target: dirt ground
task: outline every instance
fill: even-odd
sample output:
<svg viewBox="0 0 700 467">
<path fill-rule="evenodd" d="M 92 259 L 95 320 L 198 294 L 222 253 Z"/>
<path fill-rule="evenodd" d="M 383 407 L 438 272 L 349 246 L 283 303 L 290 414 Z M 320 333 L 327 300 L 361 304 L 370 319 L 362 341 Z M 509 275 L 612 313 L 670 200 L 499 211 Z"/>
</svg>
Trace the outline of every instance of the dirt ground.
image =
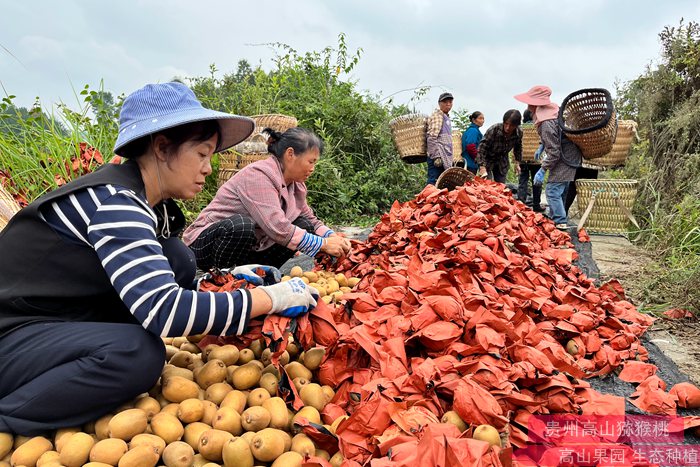
<svg viewBox="0 0 700 467">
<path fill-rule="evenodd" d="M 599 270 L 601 283 L 614 278 L 623 285 L 630 301 L 643 309 L 643 305 L 638 298 L 642 296 L 640 289 L 640 276 L 644 273 L 643 269 L 649 260 L 648 255 L 642 250 L 636 247 L 625 238 L 620 236 L 591 235 L 592 253 Z M 657 346 L 663 354 L 675 363 L 680 371 L 696 384 L 700 384 L 700 351 L 697 346 L 700 335 L 700 325 L 696 319 L 689 319 L 673 320 L 659 317 L 647 334 L 646 339 Z"/>
</svg>

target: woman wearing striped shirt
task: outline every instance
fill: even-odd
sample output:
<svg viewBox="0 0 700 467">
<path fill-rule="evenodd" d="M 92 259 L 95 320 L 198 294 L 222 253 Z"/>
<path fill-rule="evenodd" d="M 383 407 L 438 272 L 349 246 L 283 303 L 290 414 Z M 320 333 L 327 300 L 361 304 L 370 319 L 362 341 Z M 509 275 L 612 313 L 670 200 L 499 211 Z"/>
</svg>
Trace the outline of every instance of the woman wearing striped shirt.
<svg viewBox="0 0 700 467">
<path fill-rule="evenodd" d="M 305 182 L 312 174 L 323 149 L 323 144 L 315 134 L 303 128 L 290 128 L 282 134 L 268 128 L 262 131 L 269 134 L 268 151 L 274 156 L 248 165 L 222 185 L 212 201 L 184 233 L 183 240 L 194 251 L 198 267 L 203 270 L 231 267 L 237 264 L 260 263 L 279 267 L 297 251 L 313 257 L 320 252 L 341 257 L 350 251 L 350 241 L 335 233 L 318 219 L 307 203 L 306 196 L 307 190 Z"/>
<path fill-rule="evenodd" d="M 193 198 L 203 188 L 205 177 L 211 173 L 211 154 L 244 140 L 253 130 L 252 120 L 203 108 L 190 89 L 178 82 L 147 86 L 126 97 L 120 115 L 120 131 L 114 150 L 128 162 L 107 165 L 36 200 L 13 217 L 0 236 L 0 398 L 0 431 L 28 435 L 65 426 L 78 426 L 112 410 L 151 387 L 159 377 L 165 354 L 161 336 L 184 336 L 196 334 L 230 335 L 244 333 L 251 318 L 273 313 L 296 317 L 315 305 L 314 290 L 299 280 L 221 293 L 193 291 L 195 268 L 193 254 L 176 236 L 184 226 L 184 217 L 173 200 Z M 252 280 L 257 265 L 238 269 Z"/>
</svg>

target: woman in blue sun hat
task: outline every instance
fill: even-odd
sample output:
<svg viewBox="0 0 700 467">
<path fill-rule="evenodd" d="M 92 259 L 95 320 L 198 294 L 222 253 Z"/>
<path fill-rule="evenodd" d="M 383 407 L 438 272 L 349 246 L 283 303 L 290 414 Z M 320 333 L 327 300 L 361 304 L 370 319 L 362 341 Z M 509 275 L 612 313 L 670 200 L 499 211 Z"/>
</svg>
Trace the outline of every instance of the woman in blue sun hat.
<svg viewBox="0 0 700 467">
<path fill-rule="evenodd" d="M 0 432 L 30 435 L 57 428 L 80 425 L 109 412 L 155 385 L 166 359 L 161 337 L 201 334 L 228 335 L 244 333 L 251 318 L 271 313 L 297 317 L 316 305 L 317 292 L 299 279 L 279 283 L 279 270 L 259 265 L 240 266 L 231 272 L 261 287 L 216 293 L 194 291 L 195 265 L 192 253 L 177 236 L 184 226 L 184 216 L 173 199 L 191 199 L 202 190 L 213 154 L 241 142 L 254 130 L 253 120 L 204 108 L 191 90 L 181 83 L 149 84 L 126 98 L 121 109 L 119 132 L 114 152 L 127 160 L 122 164 L 108 164 L 39 198 L 14 216 L 0 235 L 0 397 Z M 264 280 L 253 271 L 265 271 Z"/>
</svg>

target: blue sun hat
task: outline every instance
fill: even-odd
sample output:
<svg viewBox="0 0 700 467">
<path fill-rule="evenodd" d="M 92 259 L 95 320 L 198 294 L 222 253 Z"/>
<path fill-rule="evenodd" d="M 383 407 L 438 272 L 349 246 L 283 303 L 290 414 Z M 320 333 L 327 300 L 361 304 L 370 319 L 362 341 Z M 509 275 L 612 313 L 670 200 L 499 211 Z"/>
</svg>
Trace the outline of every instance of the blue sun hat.
<svg viewBox="0 0 700 467">
<path fill-rule="evenodd" d="M 255 125 L 254 120 L 250 118 L 216 111 L 203 107 L 191 89 L 182 83 L 170 82 L 161 84 L 149 84 L 127 96 L 123 103 L 120 113 L 119 122 L 119 132 L 114 149 L 115 153 L 121 155 L 120 151 L 129 143 L 142 137 L 160 131 L 189 123 L 210 120 L 217 120 L 220 128 L 221 137 L 216 152 L 227 149 L 243 141 L 253 132 Z"/>
</svg>

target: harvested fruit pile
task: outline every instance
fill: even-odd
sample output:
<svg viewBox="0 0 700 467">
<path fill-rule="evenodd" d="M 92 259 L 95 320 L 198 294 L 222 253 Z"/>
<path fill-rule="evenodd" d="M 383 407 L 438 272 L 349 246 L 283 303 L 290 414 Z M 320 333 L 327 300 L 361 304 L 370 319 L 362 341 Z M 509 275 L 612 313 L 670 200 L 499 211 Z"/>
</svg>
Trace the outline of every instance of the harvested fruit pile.
<svg viewBox="0 0 700 467">
<path fill-rule="evenodd" d="M 108 466 L 256 466 L 429 466 L 508 465 L 514 455 L 525 465 L 539 465 L 546 454 L 528 459 L 513 449 L 527 446 L 533 415 L 570 413 L 599 415 L 624 414 L 624 398 L 594 392 L 584 378 L 623 369 L 619 378 L 639 383 L 633 404 L 651 413 L 675 414 L 676 406 L 700 405 L 700 394 L 693 385 L 676 386 L 667 394 L 638 338 L 653 321 L 625 300 L 619 284 L 612 282 L 598 288 L 571 263 L 577 257 L 567 234 L 556 230 L 551 222 L 515 201 L 501 184 L 478 180 L 450 192 L 429 186 L 411 202 L 393 205 L 364 243 L 355 243 L 352 255 L 316 271 L 293 270 L 291 274 L 311 283 L 323 296 L 315 310 L 297 319 L 274 316 L 252 321 L 246 336 L 232 338 L 201 336 L 166 339 L 167 361 L 158 384 L 147 394 L 86 426 L 60 430 L 49 438 L 0 435 L 0 466 Z M 210 278 L 201 285 L 203 290 L 228 290 L 249 285 L 228 275 Z M 687 418 L 685 428 L 700 425 L 700 419 Z"/>
</svg>

